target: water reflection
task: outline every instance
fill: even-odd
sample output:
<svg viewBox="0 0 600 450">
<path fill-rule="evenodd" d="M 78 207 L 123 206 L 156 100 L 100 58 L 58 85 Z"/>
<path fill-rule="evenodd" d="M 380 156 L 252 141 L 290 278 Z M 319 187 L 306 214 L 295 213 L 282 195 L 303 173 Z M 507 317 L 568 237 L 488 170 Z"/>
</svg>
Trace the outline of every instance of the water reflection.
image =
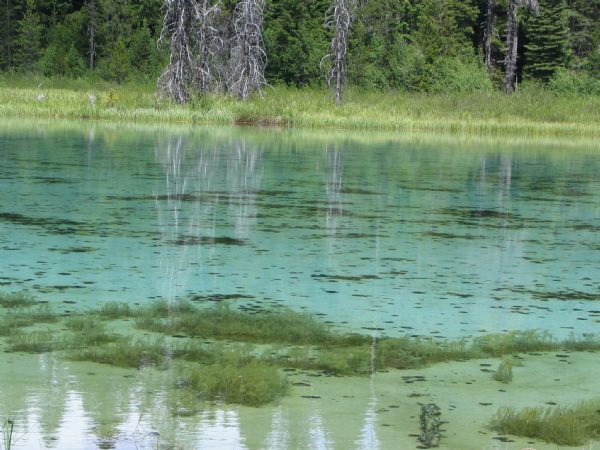
<svg viewBox="0 0 600 450">
<path fill-rule="evenodd" d="M 375 380 L 356 380 L 357 386 L 336 392 L 323 385 L 315 393 L 338 397 L 332 404 L 301 398 L 298 391 L 279 405 L 260 408 L 218 406 L 199 402 L 200 410 L 197 414 L 182 416 L 174 413 L 171 402 L 175 392 L 176 368 L 160 371 L 155 369 L 129 370 L 89 363 L 71 363 L 51 355 L 40 356 L 14 354 L 0 357 L 2 364 L 0 374 L 4 379 L 9 365 L 24 375 L 22 382 L 12 381 L 8 390 L 5 383 L 0 386 L 0 419 L 11 418 L 15 423 L 13 449 L 44 448 L 66 450 L 99 448 L 138 449 L 172 448 L 209 449 L 237 448 L 242 449 L 337 448 L 378 449 Z M 344 393 L 356 395 L 351 410 L 337 404 Z M 371 391 L 371 396 L 364 396 L 361 391 Z M 361 415 L 365 421 L 360 425 Z"/>
</svg>

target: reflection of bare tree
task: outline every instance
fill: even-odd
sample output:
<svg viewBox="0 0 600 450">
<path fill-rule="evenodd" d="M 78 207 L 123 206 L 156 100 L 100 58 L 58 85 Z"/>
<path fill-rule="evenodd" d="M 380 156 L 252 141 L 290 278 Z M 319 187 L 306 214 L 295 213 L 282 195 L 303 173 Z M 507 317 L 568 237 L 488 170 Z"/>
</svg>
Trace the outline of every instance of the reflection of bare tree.
<svg viewBox="0 0 600 450">
<path fill-rule="evenodd" d="M 245 141 L 237 141 L 231 150 L 231 156 L 227 161 L 227 176 L 229 196 L 229 206 L 231 218 L 234 222 L 237 237 L 247 237 L 249 228 L 256 224 L 257 209 L 256 202 L 257 192 L 260 186 L 261 180 L 261 172 L 256 168 L 260 159 L 260 151 L 256 149 L 247 147 Z"/>
<path fill-rule="evenodd" d="M 154 194 L 159 227 L 163 242 L 194 242 L 198 245 L 162 246 L 161 269 L 165 277 L 163 297 L 174 298 L 187 287 L 192 270 L 199 270 L 189 264 L 201 262 L 215 253 L 215 246 L 201 245 L 217 237 L 227 235 L 227 231 L 217 231 L 217 225 L 227 211 L 238 239 L 247 237 L 256 220 L 256 193 L 260 186 L 260 150 L 248 147 L 244 141 L 235 141 L 221 148 L 203 146 L 195 147 L 182 136 L 171 138 L 156 148 L 156 158 L 165 173 L 164 181 L 157 185 Z"/>
<path fill-rule="evenodd" d="M 327 216 L 327 226 L 334 235 L 338 226 L 338 216 L 343 216 L 342 196 L 341 192 L 342 186 L 342 156 L 340 150 L 336 148 L 333 149 L 325 148 L 325 155 L 328 165 L 328 177 L 326 183 L 326 190 L 328 203 Z"/>
</svg>

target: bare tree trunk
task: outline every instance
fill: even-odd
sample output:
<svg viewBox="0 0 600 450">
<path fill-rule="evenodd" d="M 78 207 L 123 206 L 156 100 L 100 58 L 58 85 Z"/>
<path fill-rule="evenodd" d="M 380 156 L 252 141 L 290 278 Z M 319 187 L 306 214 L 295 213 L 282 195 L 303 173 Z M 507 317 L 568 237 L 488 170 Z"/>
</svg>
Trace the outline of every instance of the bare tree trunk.
<svg viewBox="0 0 600 450">
<path fill-rule="evenodd" d="M 164 7 L 165 13 L 163 21 L 163 26 L 159 39 L 159 44 L 164 44 L 168 42 L 171 50 L 168 65 L 158 79 L 158 90 L 160 95 L 165 95 L 179 103 L 186 103 L 190 98 L 196 62 L 192 32 L 194 21 L 194 12 L 196 4 L 195 0 L 165 0 Z"/>
<path fill-rule="evenodd" d="M 515 91 L 517 70 L 518 44 L 518 10 L 522 7 L 528 10 L 532 10 L 534 13 L 539 14 L 539 0 L 509 0 L 508 7 L 507 40 L 507 52 L 505 62 L 505 70 L 504 89 L 506 94 L 511 94 Z"/>
<path fill-rule="evenodd" d="M 11 52 L 10 29 L 10 4 L 9 0 L 6 0 L 6 39 L 7 61 L 7 68 L 10 72 L 11 68 Z"/>
<path fill-rule="evenodd" d="M 264 0 L 240 0 L 234 9 L 233 18 L 234 33 L 230 57 L 228 84 L 228 90 L 242 100 L 246 100 L 255 91 L 261 92 L 261 87 L 267 84 L 264 76 L 264 72 L 267 62 L 262 36 L 263 22 Z"/>
<path fill-rule="evenodd" d="M 506 94 L 511 94 L 515 91 L 516 77 L 516 68 L 518 44 L 518 34 L 517 11 L 519 0 L 509 0 L 508 7 L 507 40 L 507 52 L 505 62 L 505 68 L 504 89 Z"/>
<path fill-rule="evenodd" d="M 494 17 L 494 9 L 496 5 L 496 0 L 487 0 L 486 27 L 484 33 L 484 43 L 485 63 L 489 74 L 491 75 L 493 69 L 492 52 L 493 23 Z"/>
<path fill-rule="evenodd" d="M 345 84 L 347 73 L 347 64 L 346 60 L 347 52 L 347 43 L 349 31 L 352 23 L 355 4 L 355 0 L 333 0 L 333 3 L 329 11 L 325 21 L 325 27 L 334 29 L 333 37 L 330 46 L 330 52 L 323 60 L 329 59 L 332 63 L 327 76 L 327 83 L 334 92 L 334 98 L 335 104 L 340 104 L 342 100 L 342 92 Z"/>
<path fill-rule="evenodd" d="M 218 31 L 215 25 L 215 20 L 221 10 L 218 0 L 216 4 L 212 5 L 210 0 L 200 0 L 197 11 L 197 26 L 195 32 L 195 36 L 197 40 L 198 62 L 195 85 L 201 93 L 207 92 L 213 88 L 219 87 L 220 79 L 219 72 L 216 65 L 217 55 L 223 44 L 222 40 L 218 35 Z"/>
<path fill-rule="evenodd" d="M 95 0 L 88 0 L 87 10 L 88 14 L 88 30 L 87 28 L 89 39 L 89 66 L 91 70 L 93 70 L 95 61 L 96 49 L 97 17 L 97 13 L 96 9 Z"/>
</svg>

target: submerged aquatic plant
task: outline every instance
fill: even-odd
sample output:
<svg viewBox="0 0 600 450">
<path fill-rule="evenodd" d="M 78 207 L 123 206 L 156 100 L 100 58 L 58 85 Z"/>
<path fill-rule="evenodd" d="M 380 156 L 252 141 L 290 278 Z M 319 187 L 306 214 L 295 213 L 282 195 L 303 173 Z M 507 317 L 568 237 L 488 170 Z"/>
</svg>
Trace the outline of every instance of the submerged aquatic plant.
<svg viewBox="0 0 600 450">
<path fill-rule="evenodd" d="M 145 311 L 137 322 L 138 327 L 147 330 L 171 334 L 182 334 L 207 338 L 236 340 L 243 341 L 273 343 L 307 344 L 355 345 L 368 342 L 368 337 L 359 335 L 346 335 L 339 333 L 335 333 L 325 324 L 319 321 L 309 314 L 295 312 L 291 310 L 271 311 L 263 311 L 251 314 L 246 312 L 233 310 L 226 305 L 218 305 L 212 308 L 195 308 L 189 304 L 174 304 L 174 309 L 169 310 L 162 304 L 156 305 Z"/>
<path fill-rule="evenodd" d="M 12 293 L 4 293 L 0 292 L 0 306 L 6 308 L 13 308 L 29 306 L 35 305 L 36 301 L 33 297 L 28 294 L 22 292 Z"/>
<path fill-rule="evenodd" d="M 588 440 L 600 438 L 600 398 L 581 402 L 571 407 L 528 407 L 520 410 L 510 407 L 500 408 L 490 424 L 490 428 L 498 432 L 539 439 L 559 445 L 578 446 L 585 444 Z"/>
<path fill-rule="evenodd" d="M 284 395 L 288 390 L 288 383 L 286 377 L 274 366 L 261 362 L 252 362 L 241 367 L 233 364 L 222 364 L 196 367 L 186 369 L 182 374 L 179 385 L 190 389 L 194 392 L 203 400 L 240 404 L 250 406 L 260 406 L 274 401 Z"/>
<path fill-rule="evenodd" d="M 71 353 L 67 356 L 72 360 L 81 361 L 88 361 L 95 362 L 123 367 L 139 368 L 147 366 L 157 366 L 163 364 L 166 358 L 169 357 L 169 352 L 164 343 L 164 339 L 158 338 L 153 341 L 149 339 L 138 339 L 134 341 L 130 338 L 125 338 L 103 346 L 85 347 Z"/>
</svg>

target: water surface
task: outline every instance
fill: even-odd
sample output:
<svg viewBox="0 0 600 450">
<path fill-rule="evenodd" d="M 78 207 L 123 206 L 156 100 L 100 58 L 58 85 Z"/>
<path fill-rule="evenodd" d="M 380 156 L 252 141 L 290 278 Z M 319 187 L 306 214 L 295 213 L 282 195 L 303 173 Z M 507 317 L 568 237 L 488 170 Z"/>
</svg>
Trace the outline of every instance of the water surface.
<svg viewBox="0 0 600 450">
<path fill-rule="evenodd" d="M 187 299 L 205 306 L 224 302 L 250 311 L 285 306 L 314 313 L 337 328 L 382 336 L 411 335 L 466 339 L 483 333 L 530 329 L 546 330 L 558 337 L 598 332 L 600 289 L 600 151 L 594 143 L 571 140 L 546 141 L 307 131 L 269 129 L 123 127 L 97 124 L 5 123 L 0 126 L 0 289 L 6 292 L 25 291 L 65 312 L 94 308 L 109 300 L 145 305 L 158 298 Z M 158 404 L 169 394 L 148 387 L 147 381 L 122 381 L 121 408 L 113 404 L 107 417 L 120 417 L 117 426 L 89 416 L 102 410 L 81 404 L 109 389 L 106 380 L 127 380 L 130 372 L 86 376 L 108 370 L 75 363 L 65 364 L 44 354 L 38 358 L 11 356 L 14 365 L 36 377 L 16 394 L 20 401 L 7 401 L 1 415 L 17 415 L 32 424 L 23 442 L 43 442 L 42 447 L 67 448 L 154 448 L 167 432 L 163 422 L 171 423 L 172 439 L 185 448 L 392 448 L 397 437 L 389 423 L 377 422 L 373 381 L 363 380 L 352 388 L 362 396 L 345 425 L 328 425 L 328 416 L 305 417 L 315 408 L 299 407 L 292 401 L 286 408 L 246 414 L 244 427 L 276 430 L 254 440 L 240 433 L 239 408 L 208 411 L 188 422 L 149 413 L 153 408 L 136 403 L 147 396 Z M 56 392 L 41 388 L 49 383 L 73 385 L 60 390 L 60 414 L 40 410 L 40 395 Z M 316 436 L 283 438 L 294 422 L 311 423 Z M 353 422 L 361 432 L 346 439 L 338 431 Z M 81 434 L 64 432 L 61 425 L 82 422 Z M 303 411 L 296 419 L 285 418 L 289 411 Z M 375 429 L 379 429 L 378 442 L 370 441 Z"/>
</svg>

